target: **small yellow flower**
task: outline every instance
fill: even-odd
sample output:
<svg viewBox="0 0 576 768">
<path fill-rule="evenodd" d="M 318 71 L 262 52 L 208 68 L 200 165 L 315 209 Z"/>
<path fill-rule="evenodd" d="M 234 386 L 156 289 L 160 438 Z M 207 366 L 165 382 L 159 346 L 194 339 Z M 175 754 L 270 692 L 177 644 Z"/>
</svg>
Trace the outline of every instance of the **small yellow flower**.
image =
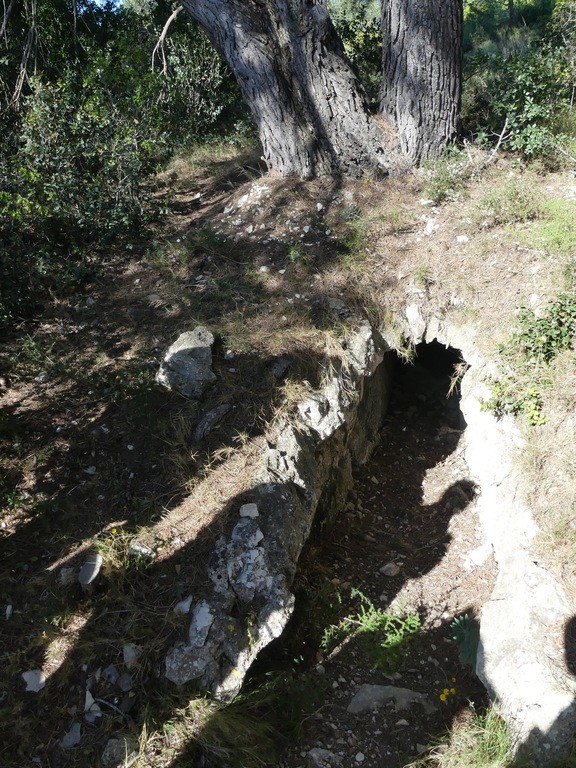
<svg viewBox="0 0 576 768">
<path fill-rule="evenodd" d="M 456 683 L 457 681 L 458 680 L 454 677 L 452 677 L 451 680 L 452 683 Z"/>
<path fill-rule="evenodd" d="M 447 697 L 445 693 L 443 691 L 443 693 L 439 695 L 440 700 L 444 702 L 447 700 Z"/>
<path fill-rule="evenodd" d="M 447 688 L 446 687 L 443 691 L 443 694 L 447 697 L 449 696 L 450 692 L 451 691 Z"/>
<path fill-rule="evenodd" d="M 455 688 L 451 688 L 450 690 L 450 694 L 454 695 L 456 694 L 456 690 Z"/>
<path fill-rule="evenodd" d="M 116 528 L 112 528 L 110 531 L 111 535 L 115 535 L 117 533 L 117 529 Z"/>
</svg>

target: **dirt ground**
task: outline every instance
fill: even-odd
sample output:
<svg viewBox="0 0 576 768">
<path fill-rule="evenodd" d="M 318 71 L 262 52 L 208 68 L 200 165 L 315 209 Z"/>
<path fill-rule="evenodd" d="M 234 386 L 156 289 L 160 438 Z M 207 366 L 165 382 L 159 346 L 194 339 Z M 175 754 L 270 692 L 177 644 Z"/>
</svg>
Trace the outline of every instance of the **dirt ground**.
<svg viewBox="0 0 576 768">
<path fill-rule="evenodd" d="M 543 303 L 556 285 L 561 263 L 537 245 L 526 245 L 527 222 L 514 223 L 512 232 L 488 218 L 481 194 L 496 178 L 521 177 L 526 171 L 504 159 L 439 207 L 427 199 L 426 173 L 386 182 L 282 181 L 262 177 L 257 154 L 228 154 L 192 167 L 183 160 L 163 180 L 158 194 L 170 194 L 171 215 L 162 229 L 109 251 L 91 283 L 46 305 L 43 317 L 23 323 L 2 340 L 0 379 L 1 633 L 0 762 L 8 768 L 98 766 L 105 743 L 118 732 L 129 731 L 143 743 L 141 766 L 203 765 L 197 747 L 174 746 L 163 725 L 176 720 L 190 697 L 161 681 L 163 653 L 185 633 L 185 622 L 172 608 L 185 596 L 201 597 L 207 581 L 205 566 L 216 537 L 228 527 L 232 498 L 236 509 L 248 491 L 267 430 L 274 418 L 319 383 L 335 337 L 361 312 L 392 329 L 395 315 L 408 301 L 475 327 L 480 345 L 493 348 L 506 332 L 519 302 Z M 493 563 L 477 565 L 466 556 L 481 544 L 454 398 L 446 400 L 447 375 L 422 366 L 398 368 L 395 393 L 378 453 L 357 473 L 355 489 L 332 536 L 303 563 L 299 590 L 326 582 L 339 594 L 341 618 L 360 609 L 349 589 L 358 589 L 379 609 L 419 614 L 422 628 L 401 665 L 387 677 L 354 640 L 337 651 L 306 647 L 301 654 L 327 695 L 316 714 L 307 719 L 299 742 L 285 748 L 280 766 L 308 765 L 310 749 L 328 749 L 344 764 L 400 768 L 456 717 L 467 717 L 469 699 L 482 705 L 484 694 L 451 639 L 450 623 L 461 614 L 475 615 L 491 590 Z M 217 334 L 213 367 L 218 380 L 198 404 L 156 386 L 154 377 L 164 351 L 179 333 L 202 322 Z M 385 707 L 380 718 L 346 712 L 352 695 L 361 683 L 391 682 L 427 695 L 435 710 L 426 715 L 417 704 L 400 713 Z M 75 574 L 93 547 L 103 555 L 103 575 L 94 594 L 83 594 Z M 560 172 L 539 183 L 538 194 L 574 199 L 576 188 L 572 175 Z M 193 441 L 193 428 L 203 414 L 223 403 L 232 408 L 204 442 Z M 26 692 L 21 673 L 38 669 L 47 676 L 40 692 Z M 98 700 L 102 715 L 92 724 L 84 718 L 87 689 Z M 102 674 L 111 665 L 130 675 L 125 690 Z M 81 723 L 81 742 L 65 750 L 61 741 L 75 723 Z M 124 649 L 130 643 L 142 650 L 136 669 L 126 668 Z M 130 554 L 132 540 L 152 549 L 153 557 Z M 280 357 L 289 359 L 288 373 L 278 378 L 272 370 Z M 326 301 L 335 297 L 351 309 L 344 318 Z M 380 572 L 390 562 L 400 568 L 394 577 Z"/>
</svg>

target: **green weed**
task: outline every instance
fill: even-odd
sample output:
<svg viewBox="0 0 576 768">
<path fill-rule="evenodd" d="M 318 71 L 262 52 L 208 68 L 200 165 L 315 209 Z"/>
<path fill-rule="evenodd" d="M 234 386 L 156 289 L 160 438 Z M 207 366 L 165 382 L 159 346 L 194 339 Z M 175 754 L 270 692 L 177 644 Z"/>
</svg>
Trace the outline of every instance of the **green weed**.
<svg viewBox="0 0 576 768">
<path fill-rule="evenodd" d="M 454 148 L 445 153 L 443 157 L 431 164 L 427 165 L 428 179 L 425 189 L 425 194 L 437 205 L 457 199 L 464 188 L 468 175 L 466 157 L 462 152 Z"/>
<path fill-rule="evenodd" d="M 421 622 L 418 614 L 401 615 L 397 613 L 389 613 L 375 607 L 369 598 L 357 589 L 351 589 L 351 597 L 360 599 L 360 608 L 356 614 L 345 618 L 336 625 L 332 625 L 325 630 L 322 641 L 322 648 L 328 650 L 347 638 L 357 637 L 373 662 L 375 667 L 389 673 L 396 671 L 400 668 L 406 656 L 409 645 L 420 630 Z"/>
<path fill-rule="evenodd" d="M 461 768 L 465 766 L 469 768 L 509 768 L 514 756 L 513 743 L 510 731 L 507 725 L 494 709 L 490 708 L 484 713 L 474 713 L 471 720 L 455 726 L 451 733 L 422 758 L 411 764 L 405 768 Z"/>
<path fill-rule="evenodd" d="M 490 380 L 492 395 L 483 405 L 483 409 L 492 411 L 498 416 L 508 413 L 524 415 L 528 424 L 532 426 L 545 424 L 545 417 L 542 411 L 544 403 L 542 390 L 546 383 L 548 365 L 561 353 L 573 347 L 576 330 L 576 292 L 570 290 L 559 294 L 538 317 L 532 309 L 522 308 L 518 316 L 517 329 L 500 351 L 508 363 L 508 373 L 498 378 Z"/>
<path fill-rule="evenodd" d="M 486 213 L 489 217 L 490 223 L 494 225 L 508 225 L 532 220 L 542 215 L 542 208 L 534 188 L 526 182 L 516 179 L 511 179 L 502 184 L 495 187 L 480 198 L 478 206 L 476 219 L 485 218 Z"/>
<path fill-rule="evenodd" d="M 547 201 L 543 204 L 542 209 L 543 218 L 530 233 L 529 238 L 530 245 L 540 241 L 548 253 L 560 256 L 570 256 L 576 252 L 576 206 L 568 200 L 557 199 Z"/>
</svg>

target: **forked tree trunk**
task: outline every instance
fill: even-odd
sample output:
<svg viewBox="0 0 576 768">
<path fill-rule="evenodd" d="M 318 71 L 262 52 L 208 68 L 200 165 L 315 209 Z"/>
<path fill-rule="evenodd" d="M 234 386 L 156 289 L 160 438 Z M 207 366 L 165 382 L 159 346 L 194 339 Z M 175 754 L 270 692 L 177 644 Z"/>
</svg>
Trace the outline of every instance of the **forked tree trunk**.
<svg viewBox="0 0 576 768">
<path fill-rule="evenodd" d="M 382 0 L 383 60 L 383 80 L 381 100 L 382 112 L 396 128 L 402 148 L 414 162 L 437 158 L 451 141 L 457 137 L 461 91 L 462 35 L 463 12 L 461 0 Z"/>
<path fill-rule="evenodd" d="M 254 117 L 263 147 L 265 160 L 270 170 L 284 176 L 294 175 L 305 177 L 340 174 L 360 176 L 369 168 L 387 171 L 390 161 L 383 133 L 368 113 L 363 93 L 354 74 L 344 57 L 342 46 L 324 6 L 313 0 L 183 0 L 184 7 L 204 30 L 231 67 Z"/>
</svg>

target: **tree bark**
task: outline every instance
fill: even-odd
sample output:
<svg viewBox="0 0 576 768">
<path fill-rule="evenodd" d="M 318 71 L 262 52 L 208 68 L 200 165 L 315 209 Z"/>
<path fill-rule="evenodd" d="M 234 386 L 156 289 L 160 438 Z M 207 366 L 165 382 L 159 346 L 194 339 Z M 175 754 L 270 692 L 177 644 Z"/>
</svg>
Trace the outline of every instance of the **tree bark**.
<svg viewBox="0 0 576 768">
<path fill-rule="evenodd" d="M 341 43 L 324 6 L 314 0 L 184 0 L 183 6 L 199 24 L 228 63 L 234 73 L 255 120 L 269 170 L 284 176 L 310 177 L 340 174 L 359 176 L 369 169 L 387 172 L 391 162 L 386 136 L 369 114 L 362 89 L 344 56 Z"/>
<path fill-rule="evenodd" d="M 457 137 L 461 94 L 462 36 L 463 13 L 461 0 L 382 0 L 383 60 L 383 83 L 381 99 L 382 112 L 396 128 L 403 151 L 415 162 L 437 158 L 449 143 Z"/>
</svg>

